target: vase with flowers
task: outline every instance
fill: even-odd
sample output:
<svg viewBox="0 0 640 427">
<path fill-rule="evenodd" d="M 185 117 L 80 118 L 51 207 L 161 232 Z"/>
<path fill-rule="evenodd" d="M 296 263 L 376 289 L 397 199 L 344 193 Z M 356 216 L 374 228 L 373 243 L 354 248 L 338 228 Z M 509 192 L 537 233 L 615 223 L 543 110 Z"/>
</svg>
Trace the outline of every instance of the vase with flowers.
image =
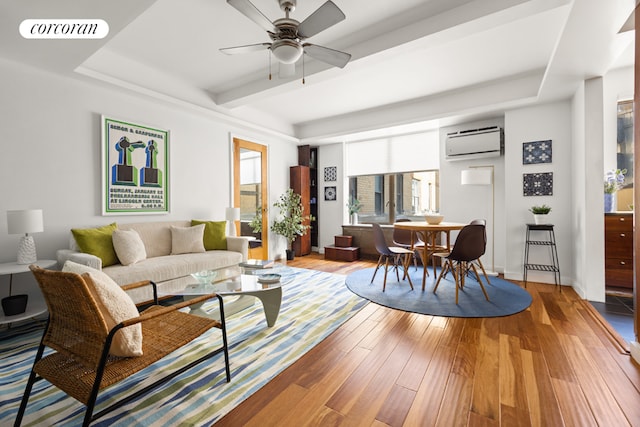
<svg viewBox="0 0 640 427">
<path fill-rule="evenodd" d="M 362 207 L 362 205 L 360 201 L 356 198 L 352 196 L 351 196 L 348 203 L 347 204 L 350 220 L 351 225 L 359 224 L 358 223 L 358 214 Z"/>
<path fill-rule="evenodd" d="M 626 173 L 627 173 L 627 169 L 613 169 L 605 173 L 604 182 L 604 212 L 612 212 L 617 210 L 616 195 L 617 191 L 623 187 Z"/>
</svg>

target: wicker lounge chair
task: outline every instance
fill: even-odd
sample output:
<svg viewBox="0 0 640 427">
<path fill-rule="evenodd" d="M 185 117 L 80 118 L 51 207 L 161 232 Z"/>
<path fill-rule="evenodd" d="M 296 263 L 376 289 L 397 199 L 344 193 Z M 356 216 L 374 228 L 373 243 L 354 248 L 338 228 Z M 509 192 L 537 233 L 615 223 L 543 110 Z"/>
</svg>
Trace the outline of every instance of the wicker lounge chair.
<svg viewBox="0 0 640 427">
<path fill-rule="evenodd" d="M 225 360 L 226 380 L 230 381 L 229 359 L 222 298 L 215 294 L 200 296 L 189 301 L 165 307 L 155 304 L 140 313 L 139 317 L 123 321 L 109 331 L 88 286 L 93 286 L 90 275 L 46 270 L 30 266 L 44 295 L 49 311 L 47 326 L 36 355 L 15 423 L 20 426 L 34 382 L 44 378 L 69 395 L 86 405 L 86 410 L 83 425 L 87 425 L 92 421 L 121 406 L 198 364 L 222 352 Z M 213 327 L 222 329 L 222 346 L 216 348 L 199 359 L 192 361 L 136 393 L 131 394 L 93 415 L 93 411 L 99 391 L 134 374 L 196 338 Z M 108 354 L 114 334 L 120 329 L 137 323 L 142 325 L 142 343 L 143 355 L 135 357 L 115 357 Z M 184 313 L 178 309 L 204 300 L 218 297 L 221 321 Z M 143 286 L 156 285 L 150 281 L 123 286 L 125 290 Z M 53 353 L 42 358 L 46 346 L 53 349 Z"/>
</svg>

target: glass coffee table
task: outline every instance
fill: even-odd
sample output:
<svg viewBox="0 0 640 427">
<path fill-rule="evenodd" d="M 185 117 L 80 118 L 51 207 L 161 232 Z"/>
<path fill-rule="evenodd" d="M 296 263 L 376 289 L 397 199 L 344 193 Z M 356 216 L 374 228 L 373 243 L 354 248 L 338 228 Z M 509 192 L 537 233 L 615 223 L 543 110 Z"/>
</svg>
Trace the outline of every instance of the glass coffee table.
<svg viewBox="0 0 640 427">
<path fill-rule="evenodd" d="M 246 271 L 240 265 L 216 270 L 207 270 L 212 273 L 208 276 L 203 274 L 197 277 L 198 272 L 193 274 L 193 278 L 183 289 L 174 289 L 167 293 L 159 292 L 159 296 L 181 296 L 186 300 L 205 294 L 216 293 L 223 297 L 225 317 L 251 306 L 253 301 L 247 302 L 247 298 L 254 297 L 260 300 L 263 306 L 267 324 L 270 328 L 274 325 L 278 317 L 282 299 L 282 289 L 277 266 L 274 268 Z M 207 317 L 219 318 L 218 308 L 208 311 L 203 308 L 203 302 L 190 306 L 190 313 Z M 232 299 L 226 297 L 238 297 Z"/>
</svg>

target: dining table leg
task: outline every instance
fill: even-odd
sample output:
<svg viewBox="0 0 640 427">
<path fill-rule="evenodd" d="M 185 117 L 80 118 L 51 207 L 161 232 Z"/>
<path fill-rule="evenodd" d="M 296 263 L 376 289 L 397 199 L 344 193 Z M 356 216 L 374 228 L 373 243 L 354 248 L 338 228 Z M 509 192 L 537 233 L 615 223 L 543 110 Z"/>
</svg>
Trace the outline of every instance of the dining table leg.
<svg viewBox="0 0 640 427">
<path fill-rule="evenodd" d="M 412 231 L 411 236 L 412 249 L 414 244 L 418 239 L 414 238 L 417 233 L 424 243 L 423 247 L 422 260 L 423 267 L 422 290 L 425 291 L 426 277 L 428 274 L 428 262 L 429 256 L 427 234 L 422 232 L 416 231 Z"/>
</svg>

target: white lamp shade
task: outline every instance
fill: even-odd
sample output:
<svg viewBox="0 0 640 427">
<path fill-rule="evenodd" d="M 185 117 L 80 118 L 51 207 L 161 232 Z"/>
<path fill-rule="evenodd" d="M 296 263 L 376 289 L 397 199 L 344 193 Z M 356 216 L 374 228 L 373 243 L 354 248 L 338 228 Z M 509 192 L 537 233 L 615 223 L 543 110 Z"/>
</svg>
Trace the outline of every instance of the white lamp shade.
<svg viewBox="0 0 640 427">
<path fill-rule="evenodd" d="M 289 40 L 279 40 L 273 43 L 271 48 L 274 56 L 281 62 L 287 64 L 291 64 L 296 62 L 300 58 L 303 53 L 303 49 L 300 44 Z"/>
<path fill-rule="evenodd" d="M 463 170 L 462 169 L 461 176 L 461 185 L 492 185 L 492 170 L 489 168 L 472 168 Z"/>
<path fill-rule="evenodd" d="M 227 207 L 225 212 L 225 216 L 226 220 L 231 221 L 236 221 L 240 220 L 240 208 L 231 207 Z"/>
<path fill-rule="evenodd" d="M 40 232 L 44 231 L 43 224 L 43 213 L 41 209 L 34 209 L 30 210 L 21 210 L 7 211 L 7 218 L 8 234 L 23 234 Z"/>
</svg>

